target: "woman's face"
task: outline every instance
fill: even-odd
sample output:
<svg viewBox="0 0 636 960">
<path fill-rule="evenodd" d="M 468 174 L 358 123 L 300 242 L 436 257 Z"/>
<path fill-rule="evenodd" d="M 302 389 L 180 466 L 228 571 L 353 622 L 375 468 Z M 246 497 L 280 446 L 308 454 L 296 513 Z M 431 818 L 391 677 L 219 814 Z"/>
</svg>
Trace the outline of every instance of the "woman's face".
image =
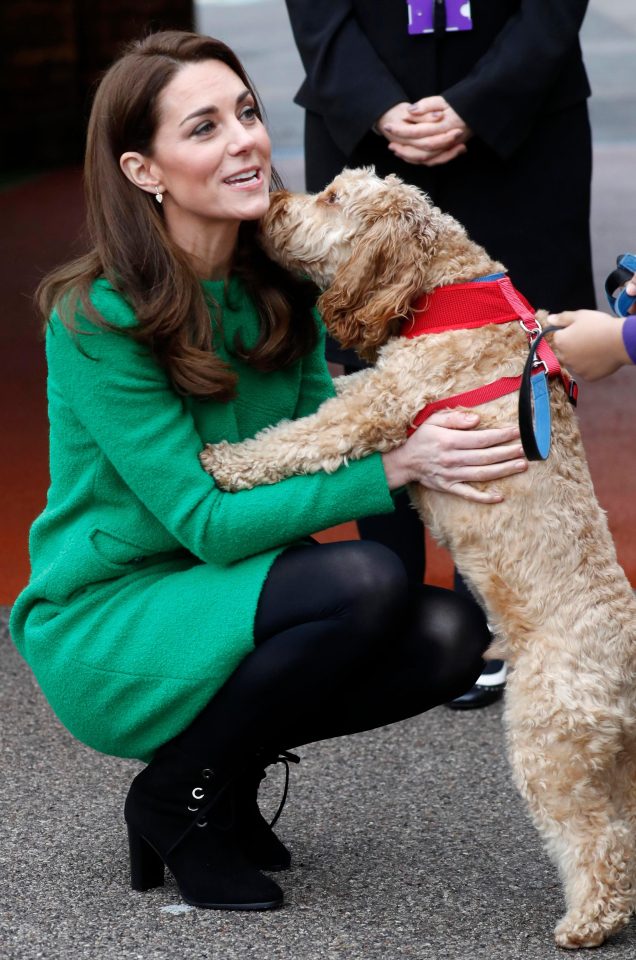
<svg viewBox="0 0 636 960">
<path fill-rule="evenodd" d="M 263 123 L 258 119 L 254 98 L 237 74 L 222 61 L 210 60 L 184 65 L 161 92 L 159 100 L 159 123 L 153 143 L 152 170 L 164 191 L 164 209 L 169 226 L 181 235 L 190 227 L 197 229 L 210 224 L 238 225 L 239 221 L 259 219 L 268 209 L 271 166 L 271 144 Z"/>
</svg>

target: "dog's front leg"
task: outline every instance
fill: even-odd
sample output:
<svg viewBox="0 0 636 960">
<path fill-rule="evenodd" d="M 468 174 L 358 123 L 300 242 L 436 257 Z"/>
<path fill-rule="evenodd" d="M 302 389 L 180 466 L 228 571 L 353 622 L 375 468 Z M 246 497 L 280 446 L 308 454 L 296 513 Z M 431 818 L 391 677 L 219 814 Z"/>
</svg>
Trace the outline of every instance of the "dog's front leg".
<svg viewBox="0 0 636 960">
<path fill-rule="evenodd" d="M 325 401 L 314 415 L 291 421 L 286 421 L 262 431 L 254 437 L 237 444 L 223 442 L 207 446 L 200 456 L 201 463 L 223 489 L 233 491 L 274 483 L 293 475 L 315 473 L 321 470 L 333 472 L 349 460 L 359 459 L 375 451 L 387 452 L 404 442 L 409 421 L 418 408 L 408 409 L 403 397 L 398 397 L 394 390 L 387 390 L 386 375 L 375 368 L 343 380 L 356 381 L 340 386 L 338 396 Z"/>
</svg>

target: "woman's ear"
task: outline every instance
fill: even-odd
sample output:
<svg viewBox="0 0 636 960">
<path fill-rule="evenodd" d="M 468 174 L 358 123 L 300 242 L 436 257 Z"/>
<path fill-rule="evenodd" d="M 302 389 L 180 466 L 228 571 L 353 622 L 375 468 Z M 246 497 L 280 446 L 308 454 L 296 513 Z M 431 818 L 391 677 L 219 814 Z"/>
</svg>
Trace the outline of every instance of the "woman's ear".
<svg viewBox="0 0 636 960">
<path fill-rule="evenodd" d="M 131 151 L 123 154 L 120 158 L 120 167 L 124 174 L 133 184 L 141 189 L 151 193 L 155 192 L 160 185 L 160 180 L 157 175 L 158 172 L 153 161 L 149 158 L 137 152 Z"/>
<path fill-rule="evenodd" d="M 425 287 L 425 268 L 429 262 L 436 233 L 431 225 L 417 224 L 399 215 L 389 215 L 378 218 L 365 229 L 349 260 L 339 269 L 333 283 L 319 298 L 317 306 L 329 331 L 345 348 L 353 347 L 360 356 L 374 361 L 379 347 L 397 331 L 400 321 L 408 315 L 412 303 Z"/>
</svg>

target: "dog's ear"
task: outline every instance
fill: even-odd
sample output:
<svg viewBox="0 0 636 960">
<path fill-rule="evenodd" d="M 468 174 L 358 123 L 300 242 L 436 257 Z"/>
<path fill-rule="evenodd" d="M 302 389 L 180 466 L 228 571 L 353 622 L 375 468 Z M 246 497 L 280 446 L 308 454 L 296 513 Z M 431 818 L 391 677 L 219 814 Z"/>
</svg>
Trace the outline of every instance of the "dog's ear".
<svg viewBox="0 0 636 960">
<path fill-rule="evenodd" d="M 318 308 L 329 331 L 345 348 L 353 347 L 361 357 L 374 361 L 379 347 L 396 332 L 401 320 L 408 315 L 410 305 L 425 286 L 425 269 L 433 253 L 437 232 L 431 217 L 413 216 L 413 211 L 385 210 L 381 214 L 369 216 L 354 248 L 351 257 L 338 271 L 332 284 L 318 299 Z"/>
</svg>

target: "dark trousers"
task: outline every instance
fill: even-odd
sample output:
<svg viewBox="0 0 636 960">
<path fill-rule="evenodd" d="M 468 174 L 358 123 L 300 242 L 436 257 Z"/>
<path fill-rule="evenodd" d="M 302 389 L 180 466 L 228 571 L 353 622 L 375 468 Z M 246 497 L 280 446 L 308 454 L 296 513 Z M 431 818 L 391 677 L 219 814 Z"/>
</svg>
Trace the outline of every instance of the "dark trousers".
<svg viewBox="0 0 636 960">
<path fill-rule="evenodd" d="M 483 664 L 482 655 L 490 639 L 484 615 L 474 602 L 440 588 L 411 583 L 397 554 L 373 542 L 352 541 L 326 544 L 312 542 L 287 549 L 274 563 L 261 594 L 254 627 L 255 647 L 193 723 L 173 741 L 183 751 L 212 766 L 228 769 L 257 751 L 292 748 L 301 744 L 363 731 L 419 714 L 466 691 L 480 674 Z"/>
</svg>

